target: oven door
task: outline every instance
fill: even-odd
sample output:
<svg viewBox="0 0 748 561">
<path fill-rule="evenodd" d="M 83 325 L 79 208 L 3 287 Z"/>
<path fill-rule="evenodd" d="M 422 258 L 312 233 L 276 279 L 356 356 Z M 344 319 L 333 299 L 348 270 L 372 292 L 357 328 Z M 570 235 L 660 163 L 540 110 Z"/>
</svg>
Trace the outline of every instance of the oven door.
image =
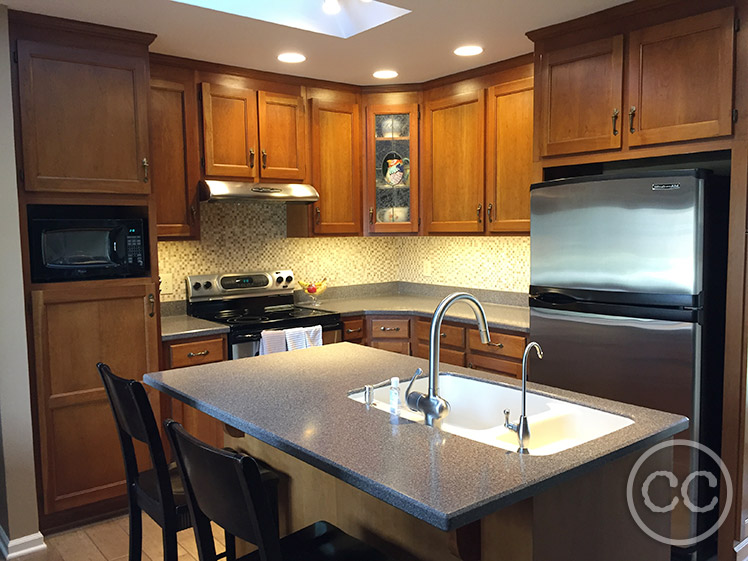
<svg viewBox="0 0 748 561">
<path fill-rule="evenodd" d="M 248 334 L 231 334 L 229 338 L 229 359 L 234 360 L 247 357 L 253 357 L 259 354 L 261 335 L 258 333 L 252 333 Z"/>
</svg>

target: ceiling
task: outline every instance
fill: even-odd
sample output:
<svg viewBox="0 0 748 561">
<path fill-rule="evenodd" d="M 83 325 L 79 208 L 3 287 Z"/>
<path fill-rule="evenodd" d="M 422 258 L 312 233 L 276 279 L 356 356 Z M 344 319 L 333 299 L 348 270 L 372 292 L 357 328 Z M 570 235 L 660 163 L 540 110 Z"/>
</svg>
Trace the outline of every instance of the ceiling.
<svg viewBox="0 0 748 561">
<path fill-rule="evenodd" d="M 158 34 L 150 50 L 154 52 L 243 67 L 360 85 L 391 83 L 418 83 L 531 52 L 532 44 L 525 36 L 525 32 L 568 20 L 624 3 L 617 0 L 382 0 L 412 12 L 392 21 L 346 39 L 300 30 L 164 0 L 0 0 L 9 8 Z M 480 44 L 484 49 L 483 54 L 472 57 L 458 57 L 451 51 L 464 44 Z M 280 63 L 275 57 L 284 51 L 299 51 L 307 56 L 306 62 L 295 64 Z M 371 72 L 384 68 L 396 70 L 400 74 L 396 79 L 386 81 L 374 79 Z M 283 0 L 245 0 L 278 2 Z"/>
</svg>

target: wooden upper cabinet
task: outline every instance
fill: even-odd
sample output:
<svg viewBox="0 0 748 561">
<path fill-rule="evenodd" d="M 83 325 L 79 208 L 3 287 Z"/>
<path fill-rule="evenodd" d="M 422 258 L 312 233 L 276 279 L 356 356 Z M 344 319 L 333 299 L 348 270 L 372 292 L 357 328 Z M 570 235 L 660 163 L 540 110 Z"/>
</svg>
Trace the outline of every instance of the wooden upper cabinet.
<svg viewBox="0 0 748 561">
<path fill-rule="evenodd" d="M 197 96 L 193 70 L 169 69 L 163 74 L 169 74 L 169 79 L 161 79 L 159 70 L 152 65 L 151 70 L 150 111 L 149 117 L 152 160 L 151 165 L 151 175 L 156 206 L 157 230 L 159 239 L 195 238 L 199 235 L 198 202 L 198 184 L 200 177 L 199 161 Z M 170 75 L 181 72 L 182 77 Z"/>
<path fill-rule="evenodd" d="M 541 124 L 540 129 L 541 155 L 548 156 L 621 148 L 621 130 L 624 119 L 622 104 L 623 55 L 623 35 L 617 35 L 613 37 L 573 47 L 543 53 L 540 68 L 540 76 Z"/>
<path fill-rule="evenodd" d="M 26 191 L 146 194 L 150 192 L 147 112 L 148 100 L 148 60 L 143 57 L 19 40 L 17 46 L 24 185 Z"/>
<path fill-rule="evenodd" d="M 367 106 L 366 161 L 368 222 L 367 231 L 373 233 L 402 232 L 417 232 L 419 227 L 418 186 L 418 103 L 397 105 L 371 105 Z"/>
<path fill-rule="evenodd" d="M 732 135 L 734 23 L 734 6 L 631 32 L 629 39 L 627 119 L 628 144 L 634 146 Z"/>
<path fill-rule="evenodd" d="M 315 234 L 361 234 L 362 229 L 361 216 L 361 132 L 359 120 L 359 105 L 354 103 L 329 102 L 313 99 L 312 104 L 312 132 L 313 184 L 319 193 L 321 199 L 313 205 L 313 228 Z"/>
<path fill-rule="evenodd" d="M 201 83 L 202 99 L 203 133 L 205 176 L 212 177 L 245 178 L 253 179 L 258 176 L 257 169 L 257 109 L 256 94 L 254 90 L 230 87 L 207 83 Z"/>
<path fill-rule="evenodd" d="M 488 94 L 486 154 L 487 170 L 487 231 L 492 233 L 509 232 L 530 232 L 530 185 L 532 181 L 533 163 L 532 159 L 533 139 L 533 78 L 527 78 L 491 87 Z"/>
<path fill-rule="evenodd" d="M 266 178 L 304 181 L 306 174 L 306 154 L 304 101 L 301 97 L 260 91 L 258 95 L 258 101 L 261 177 Z"/>
<path fill-rule="evenodd" d="M 422 205 L 425 222 L 425 231 L 430 233 L 441 232 L 455 233 L 484 232 L 484 158 L 485 92 L 481 90 L 476 92 L 453 95 L 445 98 L 429 100 L 426 104 L 424 131 L 424 163 L 422 171 Z"/>
<path fill-rule="evenodd" d="M 40 460 L 45 514 L 52 513 L 123 495 L 126 491 L 123 464 L 115 423 L 103 386 L 95 365 L 99 362 L 106 362 L 118 376 L 140 380 L 144 374 L 158 369 L 159 332 L 157 327 L 155 289 L 154 283 L 145 282 L 137 285 L 99 287 L 66 285 L 49 289 L 32 291 L 35 367 Z M 149 392 L 154 407 L 158 412 L 158 392 Z M 147 455 L 140 455 L 144 462 L 140 469 L 148 469 Z"/>
</svg>

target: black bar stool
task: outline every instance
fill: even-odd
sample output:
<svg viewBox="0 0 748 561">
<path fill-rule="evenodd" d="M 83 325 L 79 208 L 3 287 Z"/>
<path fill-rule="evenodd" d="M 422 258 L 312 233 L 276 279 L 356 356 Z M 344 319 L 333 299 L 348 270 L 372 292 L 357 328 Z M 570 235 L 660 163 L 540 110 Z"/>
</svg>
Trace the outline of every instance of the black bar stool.
<svg viewBox="0 0 748 561">
<path fill-rule="evenodd" d="M 97 367 L 107 393 L 118 431 L 125 467 L 129 513 L 129 561 L 142 561 L 142 511 L 146 512 L 162 529 L 164 556 L 164 561 L 177 561 L 177 532 L 191 527 L 191 519 L 181 479 L 175 463 L 168 466 L 154 415 L 144 387 L 140 382 L 117 377 L 105 363 L 98 363 Z M 153 469 L 139 472 L 134 446 L 134 439 L 147 445 Z M 278 476 L 270 470 L 263 469 L 262 477 L 268 493 L 277 501 Z M 226 552 L 220 555 L 230 561 L 235 560 L 235 541 L 232 535 L 226 534 Z"/>
<path fill-rule="evenodd" d="M 391 561 L 384 554 L 326 522 L 319 521 L 281 539 L 272 512 L 269 500 L 263 487 L 258 462 L 248 455 L 217 449 L 193 437 L 176 421 L 170 419 L 165 422 L 167 434 L 172 445 L 179 468 L 193 521 L 200 561 L 214 561 L 218 558 L 215 551 L 211 525 L 211 520 L 233 535 L 258 546 L 258 550 L 241 557 L 238 561 Z"/>
</svg>

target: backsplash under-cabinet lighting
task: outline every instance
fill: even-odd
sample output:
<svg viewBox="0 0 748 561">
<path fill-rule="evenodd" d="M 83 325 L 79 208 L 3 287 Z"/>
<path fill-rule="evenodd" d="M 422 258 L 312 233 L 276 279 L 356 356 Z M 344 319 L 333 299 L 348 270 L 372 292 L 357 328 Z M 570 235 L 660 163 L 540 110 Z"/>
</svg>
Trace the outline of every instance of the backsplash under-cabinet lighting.
<svg viewBox="0 0 748 561">
<path fill-rule="evenodd" d="M 292 268 L 299 279 L 327 277 L 332 286 L 339 286 L 398 281 L 434 284 L 526 293 L 529 287 L 530 237 L 479 237 L 461 236 L 439 237 L 408 237 L 286 238 L 286 211 L 283 205 L 263 203 L 217 204 L 201 204 L 201 241 L 158 242 L 159 273 L 174 275 L 174 293 L 161 296 L 162 301 L 184 300 L 185 296 L 184 278 L 190 274 L 204 274 L 222 271 L 243 271 L 268 269 L 273 267 Z"/>
</svg>

